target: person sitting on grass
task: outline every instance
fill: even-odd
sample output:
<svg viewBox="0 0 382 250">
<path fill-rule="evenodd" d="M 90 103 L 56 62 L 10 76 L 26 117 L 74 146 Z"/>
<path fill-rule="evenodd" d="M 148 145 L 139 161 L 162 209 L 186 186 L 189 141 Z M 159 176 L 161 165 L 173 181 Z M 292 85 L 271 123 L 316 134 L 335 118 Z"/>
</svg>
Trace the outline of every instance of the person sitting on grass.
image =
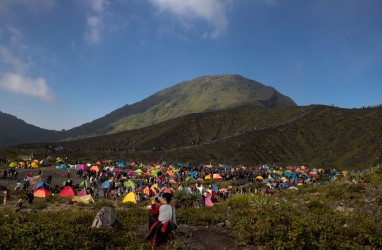
<svg viewBox="0 0 382 250">
<path fill-rule="evenodd" d="M 177 228 L 176 221 L 176 216 L 174 207 L 170 204 L 172 196 L 170 193 L 165 193 L 162 195 L 161 204 L 159 211 L 158 220 L 152 225 L 149 232 L 146 237 L 146 239 L 150 239 L 153 247 L 155 247 L 170 240 L 174 239 L 174 232 Z"/>
</svg>

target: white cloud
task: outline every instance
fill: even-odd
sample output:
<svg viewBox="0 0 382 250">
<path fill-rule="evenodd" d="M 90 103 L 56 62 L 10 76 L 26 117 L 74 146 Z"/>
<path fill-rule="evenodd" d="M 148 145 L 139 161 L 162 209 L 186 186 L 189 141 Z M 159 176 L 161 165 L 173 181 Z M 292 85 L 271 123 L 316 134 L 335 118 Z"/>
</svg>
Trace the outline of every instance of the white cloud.
<svg viewBox="0 0 382 250">
<path fill-rule="evenodd" d="M 152 4 L 158 7 L 161 12 L 169 12 L 176 16 L 183 22 L 191 22 L 195 19 L 200 19 L 205 21 L 211 26 L 213 31 L 210 33 L 204 33 L 202 37 L 207 37 L 216 38 L 220 36 L 227 31 L 228 21 L 227 14 L 228 4 L 232 0 L 150 0 Z"/>
<path fill-rule="evenodd" d="M 84 34 L 84 39 L 86 43 L 90 45 L 94 45 L 100 43 L 102 39 L 102 33 L 105 25 L 104 24 L 104 17 L 106 12 L 109 5 L 110 4 L 108 0 L 90 0 L 86 2 L 88 3 L 87 7 L 90 8 L 89 14 L 87 15 L 86 22 L 86 30 Z"/>
<path fill-rule="evenodd" d="M 87 29 L 84 35 L 84 37 L 85 41 L 89 44 L 96 44 L 100 42 L 101 41 L 101 37 L 102 21 L 96 16 L 92 16 L 87 18 Z"/>
<path fill-rule="evenodd" d="M 43 78 L 31 79 L 18 74 L 10 73 L 6 73 L 0 80 L 0 87 L 17 94 L 21 94 L 40 98 L 44 100 L 49 100 L 53 99 L 53 96 L 46 82 Z"/>
<path fill-rule="evenodd" d="M 0 46 L 0 62 L 1 62 L 10 66 L 11 66 L 14 71 L 21 73 L 27 70 L 29 67 L 28 63 L 24 62 L 21 60 L 7 48 L 3 46 Z"/>
<path fill-rule="evenodd" d="M 103 13 L 101 12 L 105 11 L 106 7 L 109 5 L 109 1 L 105 0 L 92 0 L 91 3 L 91 7 L 92 7 L 94 11 Z"/>
<path fill-rule="evenodd" d="M 11 41 L 14 42 L 18 42 L 22 37 L 23 36 L 21 32 L 17 29 L 13 27 L 9 26 L 8 29 L 10 31 L 11 35 Z"/>
</svg>

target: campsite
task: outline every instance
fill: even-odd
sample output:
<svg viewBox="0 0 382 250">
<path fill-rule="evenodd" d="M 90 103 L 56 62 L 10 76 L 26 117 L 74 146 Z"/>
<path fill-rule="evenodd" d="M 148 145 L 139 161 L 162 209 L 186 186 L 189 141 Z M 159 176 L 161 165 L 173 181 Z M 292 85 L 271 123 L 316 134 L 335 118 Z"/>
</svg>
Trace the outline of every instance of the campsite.
<svg viewBox="0 0 382 250">
<path fill-rule="evenodd" d="M 1 248 L 28 249 L 62 248 L 83 249 L 149 249 L 152 243 L 144 238 L 147 232 L 149 198 L 159 192 L 171 192 L 174 198 L 172 202 L 176 209 L 178 227 L 175 239 L 159 247 L 165 249 L 247 249 L 292 248 L 296 249 L 347 248 L 378 248 L 382 246 L 382 232 L 379 225 L 382 221 L 382 205 L 381 194 L 382 170 L 379 166 L 361 170 L 346 170 L 317 168 L 306 166 L 247 166 L 239 165 L 235 166 L 206 164 L 158 163 L 141 163 L 106 160 L 75 164 L 65 164 L 64 160 L 59 158 L 49 158 L 45 163 L 41 160 L 31 161 L 23 167 L 21 162 L 10 162 L 1 166 L 1 171 L 15 169 L 18 173 L 15 180 L 13 175 L 0 178 L 0 186 L 8 191 L 7 203 L 0 209 Z M 102 207 L 112 207 L 115 211 L 119 226 L 113 227 L 91 228 L 94 218 Z M 106 173 L 105 179 L 101 174 L 94 175 L 100 178 L 99 185 L 99 194 L 91 192 L 90 181 L 92 177 L 89 173 Z M 21 183 L 26 179 L 31 184 L 28 190 L 16 189 L 17 183 Z M 29 205 L 27 196 L 30 191 L 34 192 L 33 202 Z M 15 207 L 20 198 L 24 202 L 20 207 Z"/>
</svg>

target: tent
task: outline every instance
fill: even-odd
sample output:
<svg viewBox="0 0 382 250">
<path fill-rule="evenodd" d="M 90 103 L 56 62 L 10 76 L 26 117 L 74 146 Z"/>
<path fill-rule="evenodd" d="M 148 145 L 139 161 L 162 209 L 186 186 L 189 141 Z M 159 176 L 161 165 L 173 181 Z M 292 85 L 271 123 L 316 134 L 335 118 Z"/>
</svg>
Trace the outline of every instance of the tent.
<svg viewBox="0 0 382 250">
<path fill-rule="evenodd" d="M 31 167 L 35 169 L 39 167 L 38 164 L 39 163 L 33 162 L 31 165 Z"/>
<path fill-rule="evenodd" d="M 71 186 L 66 186 L 60 191 L 59 195 L 62 197 L 70 197 L 77 196 L 77 191 Z"/>
<path fill-rule="evenodd" d="M 80 164 L 78 168 L 77 169 L 77 170 L 88 171 L 88 169 L 89 169 L 87 165 L 83 164 Z"/>
<path fill-rule="evenodd" d="M 150 195 L 150 189 L 147 185 L 143 190 L 143 193 L 148 196 Z"/>
<path fill-rule="evenodd" d="M 214 205 L 212 201 L 211 202 L 211 197 L 209 196 L 205 198 L 205 205 L 210 207 Z"/>
<path fill-rule="evenodd" d="M 213 174 L 213 179 L 216 180 L 223 180 L 223 179 L 220 174 Z"/>
<path fill-rule="evenodd" d="M 122 202 L 123 203 L 131 202 L 135 204 L 137 203 L 136 199 L 135 194 L 134 192 L 129 192 L 124 198 Z"/>
<path fill-rule="evenodd" d="M 90 170 L 90 171 L 94 171 L 98 173 L 99 171 L 99 170 L 98 166 L 95 165 L 91 167 Z"/>
<path fill-rule="evenodd" d="M 126 188 L 130 187 L 134 189 L 137 187 L 137 184 L 134 182 L 130 180 L 129 181 L 125 181 L 124 184 L 124 185 Z"/>
<path fill-rule="evenodd" d="M 67 167 L 67 165 L 66 164 L 62 164 L 57 166 L 56 165 L 56 169 L 66 169 Z"/>
<path fill-rule="evenodd" d="M 210 180 L 211 179 L 210 175 L 207 175 L 203 178 L 206 180 Z"/>
<path fill-rule="evenodd" d="M 111 183 L 108 181 L 106 181 L 102 183 L 101 186 L 102 189 L 106 189 L 111 187 Z"/>
<path fill-rule="evenodd" d="M 34 192 L 34 197 L 39 197 L 44 198 L 51 195 L 51 192 L 49 190 L 42 188 Z"/>
<path fill-rule="evenodd" d="M 74 196 L 72 199 L 73 202 L 82 203 L 84 204 L 95 203 L 95 202 L 91 195 L 89 193 L 88 195 L 82 196 Z"/>
<path fill-rule="evenodd" d="M 47 186 L 49 186 L 49 184 L 44 181 L 39 181 L 38 183 L 33 185 L 33 190 L 35 190 L 35 191 L 40 188 Z"/>
<path fill-rule="evenodd" d="M 84 189 L 83 188 L 79 194 L 78 192 L 78 196 L 85 196 L 89 194 L 85 188 Z"/>
<path fill-rule="evenodd" d="M 9 165 L 10 168 L 14 168 L 18 166 L 19 165 L 15 162 L 11 162 Z"/>
</svg>

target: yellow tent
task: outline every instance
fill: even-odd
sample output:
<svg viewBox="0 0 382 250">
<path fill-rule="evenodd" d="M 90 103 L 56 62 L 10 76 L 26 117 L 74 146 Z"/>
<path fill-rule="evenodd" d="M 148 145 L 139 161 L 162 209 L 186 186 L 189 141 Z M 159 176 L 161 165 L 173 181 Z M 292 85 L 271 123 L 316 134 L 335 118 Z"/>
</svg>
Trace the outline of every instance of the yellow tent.
<svg viewBox="0 0 382 250">
<path fill-rule="evenodd" d="M 95 203 L 95 202 L 91 195 L 89 193 L 88 195 L 82 196 L 74 196 L 72 199 L 73 202 L 82 203 L 84 204 Z"/>
<path fill-rule="evenodd" d="M 206 180 L 210 180 L 211 179 L 210 175 L 208 175 L 203 178 Z"/>
<path fill-rule="evenodd" d="M 135 194 L 134 192 L 129 192 L 124 198 L 122 202 L 123 203 L 131 202 L 135 204 L 137 203 L 136 199 Z"/>
<path fill-rule="evenodd" d="M 38 168 L 38 164 L 36 162 L 32 162 L 31 167 L 35 169 Z"/>
</svg>

